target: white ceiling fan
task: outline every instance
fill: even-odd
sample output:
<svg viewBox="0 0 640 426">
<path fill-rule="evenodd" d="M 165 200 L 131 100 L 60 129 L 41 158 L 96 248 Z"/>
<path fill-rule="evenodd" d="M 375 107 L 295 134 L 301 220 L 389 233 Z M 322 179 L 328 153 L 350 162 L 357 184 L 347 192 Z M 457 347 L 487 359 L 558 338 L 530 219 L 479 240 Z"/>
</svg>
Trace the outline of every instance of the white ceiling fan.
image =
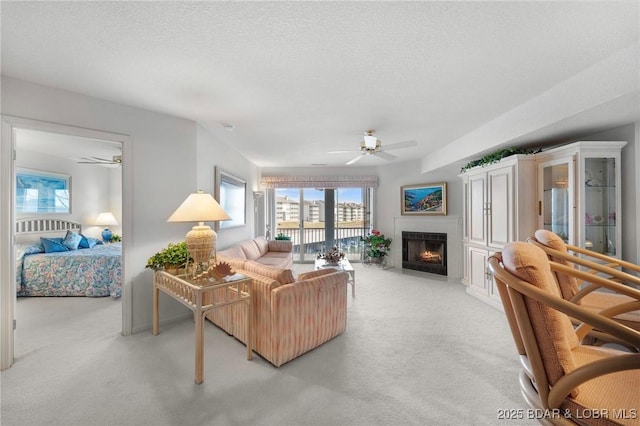
<svg viewBox="0 0 640 426">
<path fill-rule="evenodd" d="M 346 163 L 346 165 L 351 165 L 358 161 L 366 155 L 374 155 L 389 161 L 398 157 L 386 152 L 390 150 L 417 146 L 417 141 L 408 141 L 390 144 L 383 149 L 382 145 L 382 141 L 372 134 L 376 131 L 372 130 L 367 130 L 364 134 L 364 138 L 360 143 L 360 150 L 336 151 L 331 151 L 328 153 L 333 154 L 355 152 L 359 152 L 360 154 Z"/>
<path fill-rule="evenodd" d="M 111 160 L 99 157 L 95 157 L 93 156 L 89 158 L 85 157 L 81 158 L 81 161 L 78 161 L 78 164 L 87 164 L 110 165 L 120 165 L 122 162 L 122 155 L 114 155 Z"/>
</svg>

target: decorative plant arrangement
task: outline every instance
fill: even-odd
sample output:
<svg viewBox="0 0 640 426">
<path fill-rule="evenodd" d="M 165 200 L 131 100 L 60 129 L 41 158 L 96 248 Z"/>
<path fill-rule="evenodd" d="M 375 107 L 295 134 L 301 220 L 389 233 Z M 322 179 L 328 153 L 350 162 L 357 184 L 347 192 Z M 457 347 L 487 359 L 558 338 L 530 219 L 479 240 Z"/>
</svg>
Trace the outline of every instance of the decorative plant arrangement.
<svg viewBox="0 0 640 426">
<path fill-rule="evenodd" d="M 120 235 L 114 233 L 111 237 L 109 242 L 111 243 L 120 242 L 122 241 L 122 239 Z"/>
<path fill-rule="evenodd" d="M 275 240 L 287 240 L 287 241 L 291 239 L 291 237 L 281 232 L 280 233 L 279 232 L 275 238 Z"/>
<path fill-rule="evenodd" d="M 337 264 L 345 257 L 344 253 L 338 250 L 337 246 L 335 246 L 328 251 L 323 253 L 319 253 L 317 257 L 319 259 L 323 259 L 329 264 Z"/>
<path fill-rule="evenodd" d="M 182 269 L 186 267 L 187 262 L 192 260 L 188 253 L 186 243 L 185 241 L 178 243 L 169 243 L 167 247 L 159 252 L 156 253 L 148 259 L 145 267 L 155 270 L 166 270 L 168 271 Z"/>
<path fill-rule="evenodd" d="M 490 165 L 498 162 L 502 159 L 516 154 L 523 154 L 527 155 L 534 154 L 541 152 L 542 150 L 538 148 L 531 148 L 509 147 L 511 148 L 502 149 L 490 154 L 486 155 L 479 159 L 471 161 L 461 168 L 461 173 L 464 173 L 468 170 L 474 167 L 479 166 L 483 166 Z"/>
<path fill-rule="evenodd" d="M 365 245 L 365 252 L 369 258 L 385 257 L 390 250 L 390 245 L 392 241 L 390 238 L 386 238 L 384 234 L 377 230 L 372 230 L 370 234 L 365 237 L 361 237 L 361 239 Z"/>
</svg>

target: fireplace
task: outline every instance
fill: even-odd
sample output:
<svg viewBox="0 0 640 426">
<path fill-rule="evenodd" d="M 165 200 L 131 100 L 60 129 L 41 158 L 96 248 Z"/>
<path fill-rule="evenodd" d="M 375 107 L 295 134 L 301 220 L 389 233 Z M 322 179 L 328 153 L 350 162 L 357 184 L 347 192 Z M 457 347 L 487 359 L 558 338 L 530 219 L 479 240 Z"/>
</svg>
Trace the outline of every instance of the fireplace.
<svg viewBox="0 0 640 426">
<path fill-rule="evenodd" d="M 444 275 L 447 275 L 447 233 L 436 233 L 414 232 L 402 231 L 402 268 Z"/>
</svg>

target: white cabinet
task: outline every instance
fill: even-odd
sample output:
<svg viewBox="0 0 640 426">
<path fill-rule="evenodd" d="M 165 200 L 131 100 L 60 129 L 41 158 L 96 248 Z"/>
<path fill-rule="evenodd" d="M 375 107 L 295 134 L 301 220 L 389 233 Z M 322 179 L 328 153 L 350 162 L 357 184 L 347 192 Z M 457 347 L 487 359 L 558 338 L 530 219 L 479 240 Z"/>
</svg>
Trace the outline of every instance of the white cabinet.
<svg viewBox="0 0 640 426">
<path fill-rule="evenodd" d="M 490 255 L 499 250 L 508 242 L 516 240 L 524 240 L 534 232 L 537 226 L 536 203 L 536 164 L 534 155 L 516 155 L 504 159 L 497 163 L 486 167 L 476 167 L 459 176 L 463 179 L 464 195 L 463 205 L 465 210 L 464 230 L 464 270 L 466 271 L 463 282 L 468 285 L 467 292 L 501 309 L 500 300 L 493 286 L 493 282 L 487 270 L 487 260 Z"/>
<path fill-rule="evenodd" d="M 539 163 L 538 174 L 539 227 L 553 231 L 570 244 L 612 256 L 621 257 L 621 179 L 620 160 L 622 148 L 627 144 L 623 141 L 582 141 L 551 149 L 536 155 Z"/>
</svg>

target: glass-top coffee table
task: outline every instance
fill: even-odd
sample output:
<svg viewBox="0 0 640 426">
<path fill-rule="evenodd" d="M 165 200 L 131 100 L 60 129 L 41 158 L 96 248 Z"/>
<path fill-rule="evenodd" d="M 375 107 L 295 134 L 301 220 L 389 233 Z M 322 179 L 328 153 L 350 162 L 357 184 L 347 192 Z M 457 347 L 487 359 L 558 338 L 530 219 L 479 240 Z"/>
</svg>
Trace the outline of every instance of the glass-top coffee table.
<svg viewBox="0 0 640 426">
<path fill-rule="evenodd" d="M 348 282 L 352 287 L 352 297 L 355 297 L 355 270 L 347 258 L 343 259 L 337 264 L 328 264 L 325 259 L 321 259 L 315 258 L 314 268 L 316 270 L 324 268 L 335 268 L 344 271 L 348 273 L 350 277 Z"/>
</svg>

